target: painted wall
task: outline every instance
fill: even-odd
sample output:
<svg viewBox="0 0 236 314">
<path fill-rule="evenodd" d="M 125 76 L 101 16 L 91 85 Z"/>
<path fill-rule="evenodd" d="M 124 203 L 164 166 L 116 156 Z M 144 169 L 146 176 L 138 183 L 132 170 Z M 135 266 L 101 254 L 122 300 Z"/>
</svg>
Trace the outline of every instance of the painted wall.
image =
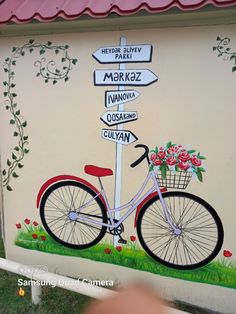
<svg viewBox="0 0 236 314">
<path fill-rule="evenodd" d="M 158 76 L 159 80 L 147 87 L 135 87 L 141 94 L 135 101 L 125 104 L 125 111 L 138 111 L 138 120 L 126 124 L 124 128 L 132 131 L 138 138 L 138 142 L 123 147 L 122 180 L 122 202 L 127 202 L 141 185 L 148 171 L 147 165 L 143 163 L 135 168 L 130 168 L 130 164 L 140 156 L 140 150 L 134 148 L 134 144 L 141 143 L 148 145 L 151 149 L 158 145 L 164 145 L 171 140 L 190 149 L 194 148 L 208 158 L 204 162 L 207 171 L 203 175 L 203 184 L 195 179 L 190 184 L 187 191 L 197 195 L 207 201 L 217 212 L 222 221 L 225 233 L 223 246 L 215 261 L 220 261 L 232 278 L 235 273 L 235 205 L 235 144 L 235 73 L 231 71 L 235 60 L 224 60 L 224 56 L 218 57 L 217 51 L 213 51 L 213 46 L 217 46 L 217 37 L 229 37 L 231 41 L 227 47 L 232 48 L 232 53 L 236 48 L 236 25 L 222 26 L 155 29 L 118 32 L 83 33 L 41 36 L 33 37 L 35 43 L 46 44 L 49 40 L 53 45 L 60 46 L 69 45 L 68 52 L 70 60 L 78 59 L 78 62 L 72 62 L 67 81 L 61 80 L 54 84 L 36 76 L 39 70 L 35 61 L 44 57 L 48 60 L 56 60 L 58 67 L 63 67 L 62 54 L 49 49 L 40 55 L 41 48 L 28 51 L 18 60 L 14 69 L 15 75 L 15 98 L 21 114 L 28 123 L 24 128 L 28 143 L 25 148 L 30 150 L 22 160 L 23 168 L 16 171 L 19 177 L 10 179 L 11 192 L 4 188 L 4 212 L 6 231 L 6 250 L 7 258 L 28 264 L 47 265 L 50 270 L 79 277 L 104 278 L 125 282 L 131 278 L 147 278 L 155 285 L 161 287 L 164 295 L 203 305 L 213 309 L 233 313 L 233 302 L 235 295 L 235 281 L 230 283 L 232 289 L 220 287 L 221 280 L 217 271 L 215 283 L 211 287 L 213 292 L 211 297 L 203 292 L 209 285 L 183 280 L 182 272 L 161 276 L 147 272 L 131 270 L 110 264 L 104 264 L 77 257 L 51 254 L 34 250 L 25 249 L 15 244 L 16 237 L 23 228 L 29 228 L 34 220 L 41 225 L 39 211 L 36 207 L 36 199 L 40 188 L 46 180 L 57 175 L 69 174 L 81 177 L 98 187 L 97 179 L 84 173 L 83 168 L 88 164 L 115 169 L 115 144 L 101 138 L 101 129 L 106 127 L 99 117 L 105 112 L 104 99 L 105 91 L 117 88 L 94 86 L 93 73 L 95 69 L 118 69 L 118 64 L 100 64 L 91 56 L 99 47 L 119 45 L 120 36 L 126 36 L 128 44 L 151 44 L 153 48 L 152 63 L 126 64 L 126 69 L 148 68 Z M 7 168 L 6 162 L 17 142 L 13 135 L 14 125 L 9 123 L 11 117 L 4 105 L 5 98 L 1 92 L 0 124 L 2 169 Z M 1 64 L 11 55 L 12 47 L 21 47 L 32 38 L 23 37 L 0 38 L 0 54 Z M 137 236 L 133 226 L 134 214 L 124 223 L 125 229 L 123 236 L 134 251 L 139 246 L 138 239 L 131 241 L 130 236 Z M 114 175 L 103 179 L 110 202 L 114 201 Z M 8 80 L 2 66 L 0 74 L 1 82 Z M 107 235 L 103 241 L 107 243 L 112 241 L 112 235 Z M 31 239 L 44 244 L 49 239 Z M 218 298 L 224 289 L 225 300 Z M 38 233 L 33 228 L 31 233 Z M 177 276 L 179 279 L 168 278 Z"/>
</svg>

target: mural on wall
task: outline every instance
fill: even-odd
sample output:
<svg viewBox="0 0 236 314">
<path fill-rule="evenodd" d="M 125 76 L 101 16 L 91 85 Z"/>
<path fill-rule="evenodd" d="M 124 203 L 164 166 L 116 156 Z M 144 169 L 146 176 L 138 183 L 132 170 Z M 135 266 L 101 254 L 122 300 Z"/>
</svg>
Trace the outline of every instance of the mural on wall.
<svg viewBox="0 0 236 314">
<path fill-rule="evenodd" d="M 61 69 L 56 68 L 56 62 L 53 60 L 48 61 L 45 57 L 35 61 L 34 65 L 38 68 L 37 77 L 41 76 L 45 80 L 45 84 L 51 81 L 54 85 L 60 80 L 64 80 L 66 83 L 69 79 L 69 73 L 73 67 L 71 66 L 77 63 L 77 58 L 71 58 L 68 53 L 69 45 L 54 45 L 49 41 L 45 44 L 38 43 L 31 39 L 28 42 L 20 47 L 13 47 L 11 57 L 7 57 L 4 61 L 4 71 L 8 77 L 3 83 L 5 90 L 3 94 L 6 99 L 5 102 L 5 106 L 6 110 L 9 110 L 11 118 L 9 123 L 14 126 L 15 130 L 13 134 L 17 142 L 15 147 L 11 150 L 11 154 L 7 160 L 6 165 L 2 172 L 2 179 L 3 185 L 8 191 L 12 191 L 12 187 L 10 184 L 11 178 L 19 178 L 18 171 L 24 166 L 22 162 L 26 154 L 29 154 L 29 137 L 26 133 L 27 122 L 20 110 L 16 100 L 17 95 L 14 89 L 16 87 L 15 80 L 15 72 L 14 68 L 19 58 L 23 57 L 28 53 L 32 53 L 36 48 L 39 52 L 40 56 L 44 55 L 48 51 L 54 51 L 56 55 L 61 55 Z"/>
<path fill-rule="evenodd" d="M 213 47 L 213 51 L 215 51 L 218 53 L 218 57 L 223 57 L 224 61 L 229 61 L 227 60 L 234 62 L 234 64 L 232 67 L 232 72 L 236 71 L 236 51 L 232 52 L 230 47 L 229 46 L 231 40 L 227 37 L 225 37 L 222 39 L 219 35 L 216 40 L 217 40 L 217 46 L 215 46 Z"/>
<path fill-rule="evenodd" d="M 99 48 L 93 56 L 102 63 L 119 63 L 119 70 L 94 70 L 94 84 L 102 86 L 118 85 L 119 89 L 105 92 L 105 107 L 117 106 L 117 110 L 105 112 L 100 119 L 109 126 L 116 126 L 116 129 L 102 129 L 102 137 L 116 143 L 116 150 L 115 207 L 111 208 L 101 178 L 113 175 L 112 169 L 98 167 L 94 165 L 86 165 L 84 169 L 85 173 L 98 178 L 100 190 L 89 182 L 73 175 L 60 175 L 50 179 L 42 185 L 37 197 L 37 208 L 39 208 L 42 225 L 28 216 L 16 224 L 17 232 L 15 244 L 21 247 L 56 254 L 75 256 L 132 268 L 157 274 L 193 281 L 236 288 L 236 266 L 233 260 L 231 251 L 227 248 L 223 250 L 223 257 L 214 260 L 223 246 L 224 232 L 222 222 L 215 209 L 204 200 L 197 196 L 180 190 L 186 189 L 191 180 L 195 178 L 202 182 L 205 171 L 204 163 L 205 157 L 198 151 L 170 142 L 163 146 L 157 145 L 151 152 L 146 145 L 139 144 L 134 147 L 143 149 L 142 155 L 130 165 L 135 168 L 142 162 L 147 162 L 147 175 L 141 187 L 127 204 L 121 205 L 120 200 L 122 156 L 122 145 L 129 144 L 138 138 L 129 130 L 123 130 L 123 124 L 137 120 L 138 116 L 136 111 L 124 111 L 124 103 L 134 100 L 139 96 L 139 92 L 132 90 L 125 90 L 125 86 L 131 86 L 148 85 L 158 80 L 153 72 L 150 77 L 147 70 L 125 70 L 124 63 L 132 62 L 151 62 L 152 45 L 126 45 L 126 41 L 122 38 L 119 46 Z M 125 235 L 124 222 L 135 210 L 134 225 L 138 235 Z M 109 139 L 105 137 L 106 132 L 110 132 Z M 146 54 L 141 54 L 143 47 Z M 177 190 L 166 191 L 168 188 Z"/>
</svg>

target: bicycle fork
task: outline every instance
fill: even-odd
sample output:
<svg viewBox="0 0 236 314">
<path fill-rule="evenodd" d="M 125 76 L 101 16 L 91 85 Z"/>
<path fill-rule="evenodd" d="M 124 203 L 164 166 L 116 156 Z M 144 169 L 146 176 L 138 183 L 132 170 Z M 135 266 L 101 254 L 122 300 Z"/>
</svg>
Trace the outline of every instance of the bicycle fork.
<svg viewBox="0 0 236 314">
<path fill-rule="evenodd" d="M 156 188 L 157 192 L 161 202 L 165 217 L 165 218 L 167 222 L 171 227 L 175 235 L 180 235 L 182 231 L 175 225 L 170 214 L 170 212 L 163 197 L 158 183 L 156 178 L 155 173 L 152 173 L 152 178 L 154 182 L 154 184 Z"/>
</svg>

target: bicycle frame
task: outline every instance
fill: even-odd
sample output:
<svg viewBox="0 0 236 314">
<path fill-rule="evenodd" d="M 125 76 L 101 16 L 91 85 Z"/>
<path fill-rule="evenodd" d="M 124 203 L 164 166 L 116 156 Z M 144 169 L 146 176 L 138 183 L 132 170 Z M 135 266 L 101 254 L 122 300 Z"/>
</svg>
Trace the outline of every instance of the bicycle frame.
<svg viewBox="0 0 236 314">
<path fill-rule="evenodd" d="M 125 220 L 130 216 L 133 212 L 148 196 L 154 192 L 158 193 L 163 210 L 166 220 L 176 234 L 178 234 L 179 230 L 174 224 L 171 217 L 169 210 L 163 198 L 156 176 L 155 171 L 151 170 L 147 175 L 142 185 L 139 190 L 133 198 L 127 203 L 123 205 L 116 208 L 111 208 L 103 186 L 100 177 L 99 179 L 101 190 L 96 196 L 84 204 L 83 204 L 81 208 L 88 206 L 95 198 L 102 196 L 105 202 L 110 223 L 106 223 L 92 220 L 92 219 L 80 216 L 79 220 L 86 222 L 108 227 L 112 228 L 116 228 Z M 126 212 L 116 223 L 113 217 L 113 213 L 119 211 L 126 209 L 128 210 Z M 147 185 L 150 180 L 153 180 L 153 184 L 151 188 L 143 195 L 142 195 Z"/>
</svg>

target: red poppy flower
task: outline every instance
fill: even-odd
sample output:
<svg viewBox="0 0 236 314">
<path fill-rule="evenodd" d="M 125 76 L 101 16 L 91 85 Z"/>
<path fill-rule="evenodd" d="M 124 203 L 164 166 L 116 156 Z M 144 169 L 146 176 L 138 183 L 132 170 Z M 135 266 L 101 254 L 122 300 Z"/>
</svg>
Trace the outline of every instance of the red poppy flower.
<svg viewBox="0 0 236 314">
<path fill-rule="evenodd" d="M 232 256 L 232 252 L 231 252 L 228 250 L 224 250 L 223 253 L 224 257 L 231 257 Z"/>
<path fill-rule="evenodd" d="M 104 251 L 106 254 L 111 254 L 112 250 L 109 248 L 105 248 Z"/>
<path fill-rule="evenodd" d="M 136 241 L 136 237 L 132 235 L 131 237 L 130 235 L 130 239 L 133 243 L 134 242 Z"/>
<path fill-rule="evenodd" d="M 122 251 L 122 246 L 116 246 L 116 249 L 118 252 Z"/>
<path fill-rule="evenodd" d="M 30 219 L 26 219 L 24 220 L 25 224 L 30 224 Z"/>
<path fill-rule="evenodd" d="M 33 235 L 32 233 L 32 238 L 35 239 L 39 238 L 38 237 L 38 235 L 34 233 Z"/>
<path fill-rule="evenodd" d="M 34 226 L 38 226 L 38 224 L 35 220 L 33 223 Z"/>
<path fill-rule="evenodd" d="M 42 235 L 41 238 L 42 241 L 45 241 L 46 240 L 46 236 Z"/>
<path fill-rule="evenodd" d="M 21 224 L 19 223 L 16 224 L 17 229 L 21 229 Z"/>
</svg>

